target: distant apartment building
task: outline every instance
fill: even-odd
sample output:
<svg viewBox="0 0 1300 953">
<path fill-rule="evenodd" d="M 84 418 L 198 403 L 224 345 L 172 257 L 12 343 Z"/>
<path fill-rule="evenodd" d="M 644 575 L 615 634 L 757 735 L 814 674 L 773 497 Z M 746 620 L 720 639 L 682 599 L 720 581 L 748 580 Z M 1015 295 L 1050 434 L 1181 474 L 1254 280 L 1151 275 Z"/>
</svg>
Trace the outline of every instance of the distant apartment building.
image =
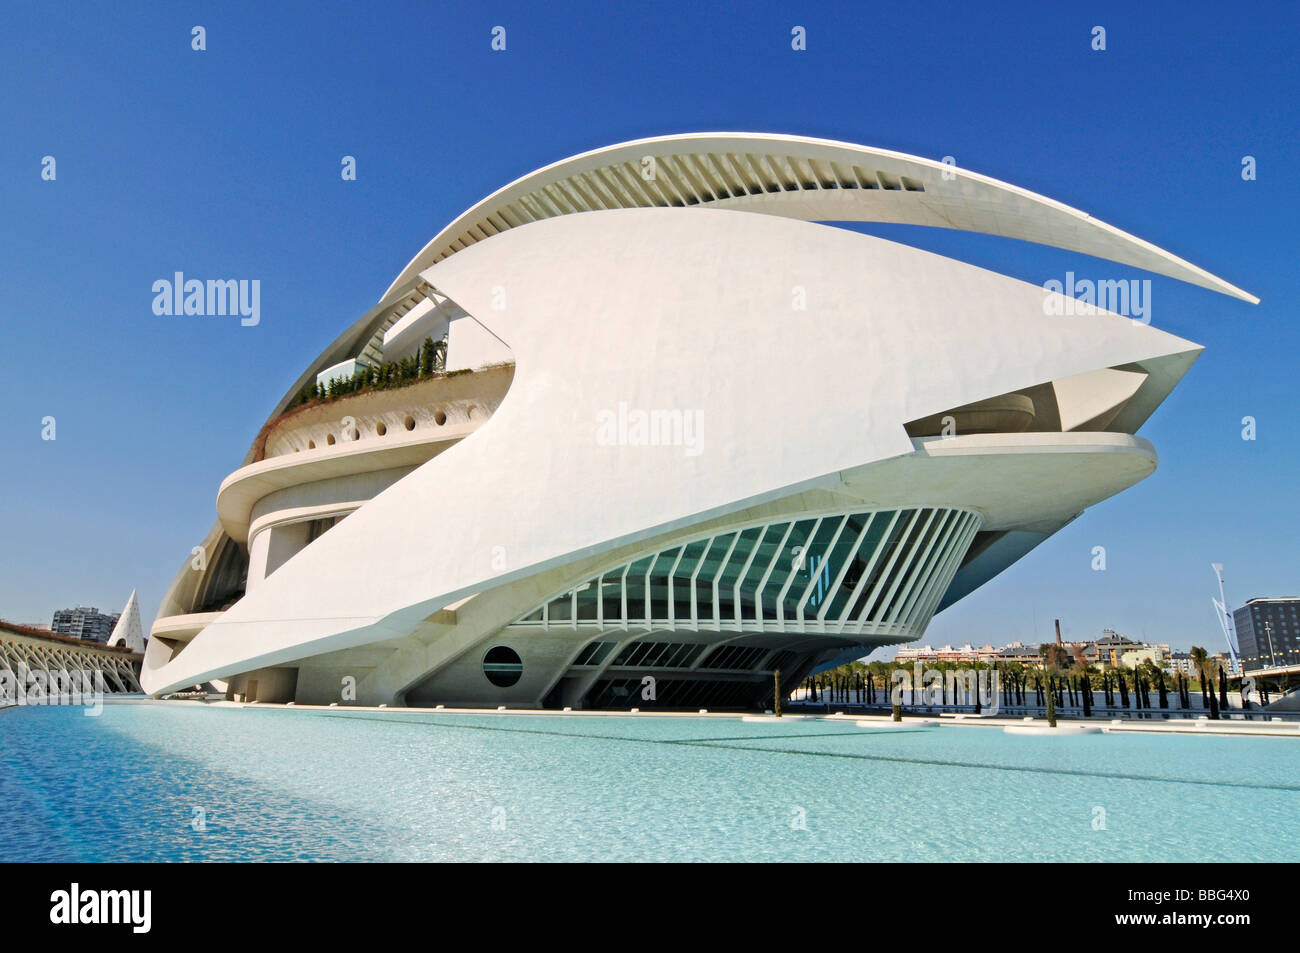
<svg viewBox="0 0 1300 953">
<path fill-rule="evenodd" d="M 1124 666 L 1131 667 L 1132 662 L 1126 662 L 1124 657 L 1128 653 L 1136 653 L 1148 647 L 1108 628 L 1103 630 L 1102 637 L 1093 642 L 1086 643 L 1083 648 L 1083 654 L 1088 663 L 1103 669 Z"/>
<path fill-rule="evenodd" d="M 1300 662 L 1300 597 L 1253 598 L 1232 613 L 1242 665 L 1246 669 L 1270 668 Z"/>
<path fill-rule="evenodd" d="M 78 607 L 71 609 L 57 610 L 54 614 L 50 629 L 54 633 L 73 637 L 88 641 L 103 643 L 107 642 L 119 618 L 119 613 L 109 614 L 100 613 L 96 607 Z"/>
<path fill-rule="evenodd" d="M 1148 645 L 1138 645 L 1120 654 L 1119 659 L 1120 667 L 1128 669 L 1135 668 L 1146 661 L 1157 665 L 1162 657 L 1155 647 Z"/>
<path fill-rule="evenodd" d="M 1168 662 L 1174 654 L 1167 643 L 1151 644 L 1131 639 L 1111 629 L 1105 629 L 1099 639 L 1060 643 L 1071 663 L 1081 658 L 1088 665 L 1102 669 L 1122 667 L 1131 669 L 1145 661 L 1157 663 Z M 968 643 L 959 647 L 948 645 L 937 648 L 928 645 L 899 647 L 893 660 L 900 664 L 910 664 L 914 662 L 959 662 L 1014 663 L 1035 666 L 1042 662 L 1042 648 L 1040 643 L 1026 644 L 1017 640 L 997 649 L 990 644 L 977 648 Z M 1182 670 L 1186 670 L 1186 653 L 1180 653 L 1183 657 Z"/>
<path fill-rule="evenodd" d="M 918 646 L 903 646 L 898 649 L 895 656 L 895 662 L 901 663 L 924 662 L 992 662 L 998 660 L 998 651 L 990 644 L 977 648 L 968 643 L 963 646 L 955 648 L 949 644 L 936 649 L 928 645 Z"/>
<path fill-rule="evenodd" d="M 1022 664 L 1037 664 L 1040 659 L 1040 651 L 1037 645 L 1026 645 L 1016 640 L 998 651 L 996 661 L 1005 663 L 1018 662 Z"/>
</svg>

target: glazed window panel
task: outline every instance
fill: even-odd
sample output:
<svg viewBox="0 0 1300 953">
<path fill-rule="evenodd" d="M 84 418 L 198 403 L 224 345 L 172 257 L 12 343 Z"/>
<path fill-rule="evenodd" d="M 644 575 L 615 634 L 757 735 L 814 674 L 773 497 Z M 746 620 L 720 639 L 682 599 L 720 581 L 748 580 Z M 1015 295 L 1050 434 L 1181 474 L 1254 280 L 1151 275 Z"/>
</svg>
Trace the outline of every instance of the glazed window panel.
<svg viewBox="0 0 1300 953">
<path fill-rule="evenodd" d="M 719 576 L 719 588 L 727 590 L 732 588 L 743 570 L 747 560 L 757 544 L 764 531 L 764 527 L 752 527 L 741 532 L 730 559 Z"/>
<path fill-rule="evenodd" d="M 656 621 L 668 623 L 668 585 L 669 575 L 681 549 L 675 548 L 659 554 L 648 574 L 649 601 L 651 612 L 649 619 Z"/>
<path fill-rule="evenodd" d="M 753 555 L 753 560 L 740 578 L 740 603 L 739 607 L 742 620 L 754 620 L 756 613 L 756 597 L 757 591 L 773 562 L 778 559 L 781 542 L 789 526 L 788 522 L 768 526 Z"/>
<path fill-rule="evenodd" d="M 622 621 L 622 601 L 623 583 L 621 571 L 611 574 L 606 574 L 602 579 L 600 587 L 603 617 L 608 622 Z"/>
<path fill-rule="evenodd" d="M 580 585 L 576 590 L 576 618 L 580 621 L 596 621 L 598 616 L 597 606 L 599 593 L 598 583 L 593 581 Z"/>
<path fill-rule="evenodd" d="M 803 608 L 803 619 L 816 619 L 823 607 L 827 607 L 827 618 L 836 618 L 851 594 L 852 586 L 847 580 L 857 553 L 859 540 L 867 523 L 867 518 L 850 516 L 845 518 L 833 546 L 815 580 Z"/>
<path fill-rule="evenodd" d="M 673 615 L 675 620 L 690 620 L 693 615 L 692 584 L 691 580 L 697 569 L 701 568 L 700 564 L 709 545 L 709 540 L 702 540 L 687 545 L 674 573 L 672 583 Z"/>
<path fill-rule="evenodd" d="M 547 622 L 570 622 L 573 618 L 573 592 L 569 591 L 550 602 L 547 611 Z"/>
<path fill-rule="evenodd" d="M 818 524 L 817 520 L 808 519 L 797 521 L 787 533 L 778 538 L 779 549 L 770 565 L 766 583 L 762 583 L 761 598 L 762 615 L 765 620 L 775 620 L 778 616 L 778 602 L 787 585 L 800 571 L 799 564 L 807 558 L 807 549 L 811 535 Z"/>
<path fill-rule="evenodd" d="M 917 517 L 906 533 L 906 537 L 897 548 L 897 557 L 879 599 L 869 610 L 869 618 L 873 621 L 883 621 L 887 618 L 901 589 L 904 580 L 912 568 L 913 560 L 920 554 L 922 541 L 932 529 L 934 521 L 934 510 L 923 510 L 918 512 Z"/>
<path fill-rule="evenodd" d="M 654 557 L 650 556 L 637 560 L 631 564 L 625 580 L 627 591 L 627 620 L 642 620 L 647 618 L 647 592 L 645 578 Z"/>
<path fill-rule="evenodd" d="M 813 599 L 809 599 L 809 605 L 803 607 L 803 618 L 810 619 L 819 615 L 825 602 L 829 601 L 823 619 L 835 620 L 840 618 L 853 595 L 853 588 L 862 578 L 862 573 L 880 536 L 889 520 L 888 511 L 879 514 L 864 516 L 850 516 L 846 524 L 837 549 L 844 549 L 844 556 L 836 558 L 837 567 L 836 572 L 840 577 L 839 585 L 834 585 L 832 580 L 833 592 L 828 592 L 821 605 L 813 606 Z"/>
<path fill-rule="evenodd" d="M 515 624 L 624 628 L 647 625 L 685 632 L 734 629 L 766 631 L 769 622 L 786 632 L 865 632 L 868 625 L 885 634 L 917 632 L 928 622 L 982 523 L 978 514 L 958 509 L 914 508 L 800 518 L 697 539 L 610 569 L 559 595 Z M 655 655 L 637 662 L 667 666 L 666 656 Z"/>
<path fill-rule="evenodd" d="M 874 561 L 866 575 L 865 581 L 850 611 L 850 618 L 859 619 L 867 608 L 874 594 L 879 598 L 877 588 L 880 584 L 882 576 L 890 565 L 894 552 L 905 533 L 909 530 L 915 510 L 901 510 L 881 543 L 871 557 Z"/>
<path fill-rule="evenodd" d="M 831 558 L 830 547 L 844 521 L 838 516 L 822 520 L 810 539 L 801 544 L 799 563 L 782 599 L 782 618 L 791 619 L 796 617 L 799 604 L 808 590 L 820 582 L 823 592 L 829 581 Z"/>
<path fill-rule="evenodd" d="M 595 641 L 586 646 L 574 661 L 573 665 L 599 665 L 618 643 L 603 641 Z"/>
</svg>

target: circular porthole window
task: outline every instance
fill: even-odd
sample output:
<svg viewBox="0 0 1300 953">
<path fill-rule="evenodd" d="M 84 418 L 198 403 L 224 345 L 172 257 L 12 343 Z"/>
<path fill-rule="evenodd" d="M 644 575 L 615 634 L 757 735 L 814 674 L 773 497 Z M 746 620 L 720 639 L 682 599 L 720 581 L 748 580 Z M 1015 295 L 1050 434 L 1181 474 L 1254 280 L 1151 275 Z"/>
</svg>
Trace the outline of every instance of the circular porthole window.
<svg viewBox="0 0 1300 953">
<path fill-rule="evenodd" d="M 378 436 L 382 436 L 386 435 L 387 431 L 387 427 L 385 423 L 381 421 L 376 426 L 376 432 Z"/>
<path fill-rule="evenodd" d="M 406 430 L 410 431 L 414 430 L 416 423 L 413 417 L 408 415 L 405 419 L 404 424 Z"/>
<path fill-rule="evenodd" d="M 513 649 L 505 646 L 494 646 L 485 654 L 483 662 L 483 671 L 488 680 L 495 686 L 504 688 L 515 685 L 521 679 L 523 666 L 521 658 Z"/>
<path fill-rule="evenodd" d="M 442 426 L 446 424 L 447 418 L 446 413 L 439 409 L 434 416 L 435 423 L 439 426 Z"/>
</svg>

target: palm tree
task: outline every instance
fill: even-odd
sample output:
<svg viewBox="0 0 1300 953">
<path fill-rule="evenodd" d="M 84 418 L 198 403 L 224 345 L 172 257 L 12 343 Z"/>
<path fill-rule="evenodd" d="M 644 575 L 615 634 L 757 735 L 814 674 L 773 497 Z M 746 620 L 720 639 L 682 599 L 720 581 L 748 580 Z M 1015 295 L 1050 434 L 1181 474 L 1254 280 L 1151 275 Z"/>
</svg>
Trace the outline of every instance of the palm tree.
<svg viewBox="0 0 1300 953">
<path fill-rule="evenodd" d="M 1208 685 L 1203 688 L 1208 691 L 1208 698 L 1210 706 L 1210 716 L 1211 720 L 1220 720 L 1220 709 L 1219 700 L 1214 688 L 1214 681 L 1216 670 L 1220 669 L 1220 663 L 1214 659 L 1209 659 L 1207 665 Z"/>
<path fill-rule="evenodd" d="M 1042 675 L 1047 678 L 1046 707 L 1046 716 L 1050 727 L 1055 728 L 1057 724 L 1056 716 L 1054 675 L 1066 658 L 1066 654 L 1062 646 L 1052 643 L 1045 643 L 1040 646 Z"/>
<path fill-rule="evenodd" d="M 1203 647 L 1193 646 L 1189 653 L 1192 662 L 1195 666 L 1199 676 L 1203 702 L 1203 708 L 1208 708 L 1209 704 L 1206 691 L 1206 681 L 1205 668 L 1208 658 L 1208 654 Z"/>
</svg>

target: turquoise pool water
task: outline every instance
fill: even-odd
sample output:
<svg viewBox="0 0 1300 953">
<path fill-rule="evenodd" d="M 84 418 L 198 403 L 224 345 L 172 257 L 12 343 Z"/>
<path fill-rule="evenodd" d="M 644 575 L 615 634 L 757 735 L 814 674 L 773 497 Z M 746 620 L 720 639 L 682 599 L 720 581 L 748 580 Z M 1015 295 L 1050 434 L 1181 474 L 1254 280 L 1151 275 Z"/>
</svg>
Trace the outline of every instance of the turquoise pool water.
<svg viewBox="0 0 1300 953">
<path fill-rule="evenodd" d="M 1123 734 L 1047 738 L 1006 735 L 994 727 L 950 727 L 901 732 L 872 732 L 835 722 L 744 723 L 730 719 L 500 715 L 410 715 L 226 708 L 146 703 L 108 705 L 99 718 L 70 707 L 0 711 L 0 860 L 335 860 L 908 861 L 913 860 L 1106 861 L 1300 860 L 1300 739 L 1162 736 Z"/>
</svg>

